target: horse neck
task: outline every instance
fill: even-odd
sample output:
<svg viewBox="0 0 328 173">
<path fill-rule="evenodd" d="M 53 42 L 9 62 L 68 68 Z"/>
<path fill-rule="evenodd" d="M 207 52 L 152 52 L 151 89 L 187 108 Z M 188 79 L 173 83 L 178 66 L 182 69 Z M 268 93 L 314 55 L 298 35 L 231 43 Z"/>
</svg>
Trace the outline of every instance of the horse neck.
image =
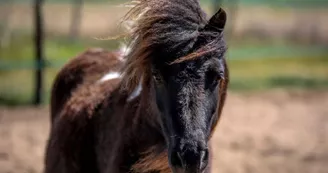
<svg viewBox="0 0 328 173">
<path fill-rule="evenodd" d="M 160 145 L 165 144 L 164 138 L 162 133 L 161 128 L 158 122 L 158 117 L 159 117 L 158 113 L 154 107 L 155 106 L 153 100 L 153 94 L 152 86 L 149 84 L 145 84 L 142 86 L 142 90 L 140 93 L 139 97 L 135 98 L 137 99 L 131 102 L 132 103 L 127 103 L 128 108 L 127 109 L 134 104 L 136 104 L 137 105 L 134 113 L 127 116 L 134 116 L 129 118 L 133 119 L 131 127 L 131 133 L 133 137 L 143 141 L 148 144 L 153 145 L 159 144 Z"/>
<path fill-rule="evenodd" d="M 142 91 L 139 96 L 132 102 L 129 104 L 136 104 L 135 113 L 128 115 L 134 117 L 129 117 L 129 119 L 133 119 L 132 125 L 130 131 L 131 136 L 125 143 L 129 150 L 128 157 L 130 157 L 132 152 L 135 157 L 135 161 L 132 166 L 132 169 L 136 170 L 136 172 L 149 172 L 153 170 L 158 170 L 158 172 L 171 172 L 167 162 L 167 153 L 166 142 L 162 132 L 161 127 L 158 122 L 159 114 L 156 108 L 154 100 L 154 91 L 151 85 L 143 86 Z"/>
</svg>

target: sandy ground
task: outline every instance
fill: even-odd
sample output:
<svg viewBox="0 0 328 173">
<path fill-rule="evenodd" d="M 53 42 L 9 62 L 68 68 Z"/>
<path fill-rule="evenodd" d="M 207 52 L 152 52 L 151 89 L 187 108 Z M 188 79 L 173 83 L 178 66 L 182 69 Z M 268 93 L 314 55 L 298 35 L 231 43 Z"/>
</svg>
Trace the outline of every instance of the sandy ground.
<svg viewBox="0 0 328 173">
<path fill-rule="evenodd" d="M 238 93 L 230 93 L 220 124 L 213 138 L 214 155 L 213 172 L 218 173 L 317 173 L 327 173 L 328 167 L 328 92 L 300 92 L 273 91 L 269 92 L 236 94 Z M 0 173 L 41 173 L 43 164 L 43 155 L 45 144 L 49 130 L 49 121 L 48 108 L 10 108 L 0 107 Z"/>
</svg>

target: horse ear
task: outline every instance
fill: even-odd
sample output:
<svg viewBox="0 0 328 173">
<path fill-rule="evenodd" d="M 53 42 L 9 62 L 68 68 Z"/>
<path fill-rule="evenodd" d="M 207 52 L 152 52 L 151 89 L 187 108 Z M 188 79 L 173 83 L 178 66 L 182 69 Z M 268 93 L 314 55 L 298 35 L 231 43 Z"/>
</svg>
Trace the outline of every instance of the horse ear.
<svg viewBox="0 0 328 173">
<path fill-rule="evenodd" d="M 227 18 L 227 15 L 225 11 L 221 8 L 220 8 L 217 13 L 213 15 L 210 19 L 208 23 L 205 27 L 205 30 L 208 30 L 218 32 L 222 32 L 225 26 Z"/>
</svg>

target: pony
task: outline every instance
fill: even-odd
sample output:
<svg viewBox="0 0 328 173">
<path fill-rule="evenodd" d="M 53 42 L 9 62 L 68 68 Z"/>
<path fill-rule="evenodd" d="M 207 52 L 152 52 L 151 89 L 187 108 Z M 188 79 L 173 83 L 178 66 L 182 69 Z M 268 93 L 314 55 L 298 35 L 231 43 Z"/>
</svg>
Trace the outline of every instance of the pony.
<svg viewBox="0 0 328 173">
<path fill-rule="evenodd" d="M 223 32 L 227 17 L 224 10 L 220 9 L 208 20 L 205 13 L 201 8 L 198 0 L 142 0 L 132 2 L 133 6 L 123 19 L 129 23 L 128 52 L 122 54 L 103 51 L 87 51 L 65 65 L 57 75 L 52 89 L 51 108 L 51 128 L 45 154 L 45 173 L 182 173 L 210 173 L 212 156 L 210 140 L 219 121 L 225 102 L 229 80 L 229 72 L 225 57 L 227 47 L 223 36 Z"/>
</svg>

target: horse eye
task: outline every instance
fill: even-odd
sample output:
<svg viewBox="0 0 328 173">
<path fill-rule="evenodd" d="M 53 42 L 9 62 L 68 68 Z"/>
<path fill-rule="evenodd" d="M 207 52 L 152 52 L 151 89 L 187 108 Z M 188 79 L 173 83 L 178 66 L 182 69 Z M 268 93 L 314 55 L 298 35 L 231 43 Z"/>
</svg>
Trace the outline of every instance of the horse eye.
<svg viewBox="0 0 328 173">
<path fill-rule="evenodd" d="M 220 78 L 215 78 L 212 82 L 212 86 L 213 88 L 218 85 Z"/>
<path fill-rule="evenodd" d="M 153 74 L 153 79 L 154 79 L 156 83 L 162 83 L 162 81 L 163 81 L 161 76 L 160 75 L 156 73 L 157 74 Z"/>
<path fill-rule="evenodd" d="M 222 74 L 216 71 L 209 70 L 211 71 L 208 71 L 206 75 L 206 79 L 205 88 L 208 89 L 213 89 L 217 86 L 219 82 L 222 78 Z"/>
<path fill-rule="evenodd" d="M 153 77 L 156 82 L 160 82 L 161 78 L 157 75 L 153 75 Z"/>
</svg>

